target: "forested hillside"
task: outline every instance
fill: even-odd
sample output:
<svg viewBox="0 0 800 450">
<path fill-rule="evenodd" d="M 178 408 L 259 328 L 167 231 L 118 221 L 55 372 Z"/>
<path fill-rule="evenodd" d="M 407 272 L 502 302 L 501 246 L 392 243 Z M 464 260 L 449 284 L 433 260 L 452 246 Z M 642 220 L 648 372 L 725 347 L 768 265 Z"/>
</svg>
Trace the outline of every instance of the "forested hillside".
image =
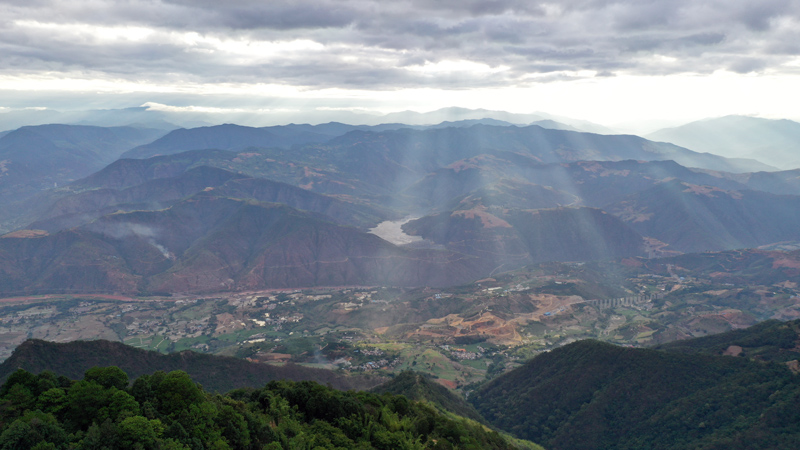
<svg viewBox="0 0 800 450">
<path fill-rule="evenodd" d="M 470 399 L 481 414 L 497 427 L 555 450 L 562 449 L 795 449 L 800 447 L 800 410 L 796 407 L 800 396 L 800 378 L 782 363 L 758 362 L 743 357 L 721 356 L 690 352 L 670 352 L 647 349 L 625 348 L 587 339 L 537 356 L 523 366 L 496 378 L 479 389 Z"/>
<path fill-rule="evenodd" d="M 199 449 L 455 449 L 516 449 L 508 440 L 474 422 L 444 416 L 430 406 L 395 395 L 337 391 L 312 382 L 273 381 L 260 389 L 237 390 L 226 395 L 208 394 L 183 371 L 157 372 L 139 377 L 131 385 L 126 374 L 117 367 L 96 367 L 87 371 L 82 380 L 76 381 L 47 372 L 36 375 L 20 370 L 12 374 L 0 390 L 0 448 L 7 449 Z"/>
</svg>

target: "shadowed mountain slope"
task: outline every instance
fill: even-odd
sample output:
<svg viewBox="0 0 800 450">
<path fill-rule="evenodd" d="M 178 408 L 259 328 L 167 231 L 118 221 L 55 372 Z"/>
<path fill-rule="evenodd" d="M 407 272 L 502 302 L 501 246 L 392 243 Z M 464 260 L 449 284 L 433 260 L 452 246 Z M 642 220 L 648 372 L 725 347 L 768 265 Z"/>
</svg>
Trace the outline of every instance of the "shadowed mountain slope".
<svg viewBox="0 0 800 450">
<path fill-rule="evenodd" d="M 103 340 L 57 343 L 34 339 L 26 341 L 16 348 L 13 354 L 0 365 L 0 380 L 4 380 L 19 367 L 34 374 L 47 370 L 75 379 L 80 379 L 87 370 L 93 367 L 118 366 L 132 379 L 158 371 L 183 370 L 208 391 L 227 392 L 234 389 L 248 387 L 258 388 L 273 380 L 285 379 L 295 381 L 308 380 L 330 385 L 338 389 L 369 389 L 385 380 L 379 377 L 355 377 L 338 375 L 332 371 L 289 364 L 279 366 L 251 362 L 236 358 L 185 351 L 166 355 L 158 352 L 144 350 L 118 343 Z"/>
<path fill-rule="evenodd" d="M 118 211 L 147 210 L 157 210 L 165 208 L 177 201 L 201 192 L 213 192 L 217 196 L 285 204 L 291 207 L 326 215 L 339 223 L 355 226 L 364 230 L 373 226 L 384 219 L 383 213 L 368 206 L 351 203 L 315 193 L 287 184 L 259 178 L 253 178 L 214 167 L 195 166 L 173 177 L 163 177 L 147 179 L 140 184 L 122 189 L 104 188 L 82 190 L 55 200 L 47 210 L 39 213 L 35 221 L 28 228 L 45 230 L 53 232 L 87 223 L 103 215 Z"/>
<path fill-rule="evenodd" d="M 218 197 L 211 190 L 178 202 L 165 210 L 120 212 L 106 215 L 84 226 L 45 236 L 35 234 L 15 233 L 0 239 L 0 290 L 5 293 L 56 291 L 119 292 L 133 293 L 140 291 L 192 292 L 330 285 L 394 285 L 409 286 L 432 285 L 440 286 L 466 282 L 480 275 L 485 268 L 477 258 L 445 251 L 401 249 L 371 234 L 330 222 L 320 215 L 296 210 L 284 205 Z"/>
<path fill-rule="evenodd" d="M 727 177 L 686 168 L 672 161 L 584 161 L 543 165 L 528 157 L 511 153 L 499 153 L 492 155 L 483 155 L 459 161 L 430 173 L 406 189 L 404 193 L 414 198 L 422 206 L 441 207 L 451 202 L 454 198 L 469 195 L 474 191 L 505 180 L 538 185 L 574 196 L 572 202 L 589 206 L 601 207 L 619 200 L 626 196 L 652 187 L 660 182 L 672 179 L 736 190 L 747 189 L 745 175 L 725 174 Z"/>
<path fill-rule="evenodd" d="M 644 236 L 653 237 L 680 251 L 693 252 L 755 247 L 781 241 L 800 240 L 800 196 L 783 196 L 755 191 L 728 191 L 713 187 L 695 185 L 678 181 L 671 181 L 657 185 L 650 189 L 634 194 L 606 208 L 610 212 L 619 217 Z"/>
<path fill-rule="evenodd" d="M 470 396 L 471 403 L 495 426 L 524 438 L 534 440 L 551 449 L 623 449 L 646 448 L 677 449 L 791 449 L 800 444 L 800 418 L 796 406 L 800 393 L 800 379 L 783 364 L 755 362 L 742 358 L 624 348 L 596 341 L 580 341 L 537 356 L 524 365 L 492 380 Z"/>
<path fill-rule="evenodd" d="M 642 237 L 615 217 L 601 210 L 590 208 L 563 208 L 532 210 L 514 210 L 488 211 L 483 205 L 467 210 L 458 210 L 430 215 L 410 222 L 402 226 L 406 233 L 423 237 L 454 251 L 477 256 L 505 270 L 534 262 L 553 261 L 580 261 L 642 255 L 643 251 Z"/>
</svg>

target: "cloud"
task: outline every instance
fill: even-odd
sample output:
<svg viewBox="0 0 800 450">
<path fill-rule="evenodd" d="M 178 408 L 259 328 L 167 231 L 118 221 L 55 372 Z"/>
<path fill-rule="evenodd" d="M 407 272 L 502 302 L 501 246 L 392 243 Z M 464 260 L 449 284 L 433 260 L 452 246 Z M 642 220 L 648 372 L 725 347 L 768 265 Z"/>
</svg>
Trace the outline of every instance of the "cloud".
<svg viewBox="0 0 800 450">
<path fill-rule="evenodd" d="M 309 88 L 382 89 L 429 87 L 452 89 L 517 86 L 559 79 L 623 73 L 633 75 L 709 73 L 722 70 L 744 73 L 778 73 L 798 70 L 790 63 L 800 56 L 800 3 L 790 0 L 572 0 L 533 2 L 518 0 L 394 0 L 273 0 L 268 2 L 201 0 L 91 0 L 66 2 L 54 0 L 6 0 L 0 24 L 0 76 L 56 76 L 60 73 L 84 73 L 86 77 L 124 80 L 141 83 L 271 83 Z"/>
</svg>

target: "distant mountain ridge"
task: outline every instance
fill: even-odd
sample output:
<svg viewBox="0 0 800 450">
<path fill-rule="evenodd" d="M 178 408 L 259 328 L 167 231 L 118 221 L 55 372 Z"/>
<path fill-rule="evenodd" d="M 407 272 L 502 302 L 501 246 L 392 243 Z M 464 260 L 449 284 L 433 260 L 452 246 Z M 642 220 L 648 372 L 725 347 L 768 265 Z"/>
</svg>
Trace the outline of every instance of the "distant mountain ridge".
<svg viewBox="0 0 800 450">
<path fill-rule="evenodd" d="M 752 158 L 782 169 L 800 169 L 800 123 L 789 120 L 775 120 L 744 116 L 726 116 L 720 118 L 701 120 L 678 127 L 659 130 L 645 136 L 651 140 L 671 142 L 698 151 L 707 152 L 728 157 Z"/>
<path fill-rule="evenodd" d="M 174 131 L 155 142 L 130 151 L 122 156 L 140 158 L 202 149 L 241 150 L 250 147 L 265 148 L 328 142 L 328 147 L 339 148 L 357 140 L 360 146 L 386 145 L 391 157 L 425 162 L 425 154 L 414 150 L 414 145 L 424 145 L 428 154 L 432 149 L 439 166 L 493 150 L 515 151 L 527 153 L 544 163 L 584 160 L 673 160 L 685 166 L 736 172 L 751 171 L 770 168 L 753 161 L 730 160 L 709 154 L 700 154 L 674 145 L 654 143 L 638 137 L 621 135 L 611 136 L 547 129 L 537 126 L 513 127 L 478 124 L 466 127 L 429 128 L 421 131 L 403 128 L 393 130 L 367 131 L 354 127 L 347 133 L 329 140 L 331 136 L 304 130 L 278 136 L 269 128 L 257 128 L 228 125 Z M 315 152 L 314 147 L 304 153 Z"/>
<path fill-rule="evenodd" d="M 68 183 L 98 170 L 117 159 L 124 151 L 157 138 L 164 134 L 161 130 L 120 127 L 109 128 L 71 125 L 43 125 L 24 127 L 5 133 L 0 139 L 0 206 L 23 199 L 41 190 Z"/>
</svg>

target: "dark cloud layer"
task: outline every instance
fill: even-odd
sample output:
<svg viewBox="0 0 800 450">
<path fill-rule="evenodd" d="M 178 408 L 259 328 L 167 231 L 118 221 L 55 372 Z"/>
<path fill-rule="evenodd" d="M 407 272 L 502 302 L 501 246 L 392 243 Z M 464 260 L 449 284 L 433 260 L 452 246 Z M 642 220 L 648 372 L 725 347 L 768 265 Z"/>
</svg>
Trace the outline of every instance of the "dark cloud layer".
<svg viewBox="0 0 800 450">
<path fill-rule="evenodd" d="M 725 70 L 740 73 L 779 73 L 797 70 L 797 65 L 786 65 L 800 56 L 800 2 L 793 0 L 574 0 L 534 2 L 518 0 L 272 0 L 265 2 L 234 0 L 73 0 L 2 0 L 0 10 L 0 75 L 19 76 L 65 72 L 152 82 L 171 81 L 252 83 L 261 82 L 317 87 L 358 87 L 370 89 L 423 86 L 446 88 L 523 85 L 527 83 L 593 75 L 703 73 Z"/>
</svg>

